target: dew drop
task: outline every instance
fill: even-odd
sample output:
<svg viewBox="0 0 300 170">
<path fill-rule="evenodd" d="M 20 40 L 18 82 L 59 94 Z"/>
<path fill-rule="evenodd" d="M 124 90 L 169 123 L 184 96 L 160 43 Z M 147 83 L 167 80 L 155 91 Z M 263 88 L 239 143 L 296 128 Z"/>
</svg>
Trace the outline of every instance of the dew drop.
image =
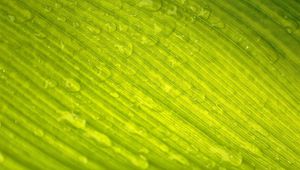
<svg viewBox="0 0 300 170">
<path fill-rule="evenodd" d="M 84 163 L 85 164 L 89 163 L 88 162 L 88 159 L 84 156 L 79 156 L 78 158 L 80 162 Z"/>
<path fill-rule="evenodd" d="M 81 88 L 80 84 L 75 80 L 70 78 L 69 78 L 65 80 L 65 84 L 64 84 L 67 91 L 74 92 L 79 92 Z"/>
<path fill-rule="evenodd" d="M 174 22 L 171 18 L 167 19 L 169 18 L 162 18 L 160 22 L 153 22 L 153 30 L 152 28 L 153 35 L 159 36 L 168 37 L 174 32 L 176 28 L 176 25 L 175 20 Z"/>
<path fill-rule="evenodd" d="M 8 17 L 9 21 L 14 22 L 15 22 L 16 19 L 15 16 L 11 15 L 8 15 Z"/>
<path fill-rule="evenodd" d="M 116 44 L 115 47 L 119 52 L 125 56 L 131 56 L 133 52 L 133 45 L 130 43 L 126 43 L 128 44 Z"/>
<path fill-rule="evenodd" d="M 120 95 L 116 92 L 111 92 L 110 95 L 115 98 L 118 98 L 119 96 Z"/>
<path fill-rule="evenodd" d="M 137 5 L 137 6 L 150 11 L 156 11 L 160 10 L 160 9 L 162 5 L 162 4 L 161 0 L 140 0 Z"/>
<path fill-rule="evenodd" d="M 31 20 L 33 17 L 32 13 L 28 10 L 24 10 L 20 11 L 22 12 L 21 16 L 22 14 L 21 18 L 21 22 L 25 22 Z"/>
<path fill-rule="evenodd" d="M 173 5 L 167 10 L 167 14 L 170 15 L 176 16 L 177 14 L 177 10 L 178 10 L 177 6 Z"/>
<path fill-rule="evenodd" d="M 57 20 L 61 22 L 66 22 L 67 18 L 63 16 L 59 16 L 58 15 Z"/>
<path fill-rule="evenodd" d="M 215 168 L 216 164 L 214 161 L 209 160 L 207 164 L 204 166 L 208 169 L 212 169 Z"/>
<path fill-rule="evenodd" d="M 90 25 L 86 26 L 87 30 L 91 33 L 94 34 L 98 34 L 102 31 L 100 29 L 94 26 Z"/>
<path fill-rule="evenodd" d="M 234 154 L 230 154 L 229 159 L 230 163 L 235 166 L 240 166 L 242 164 L 243 158 L 241 154 L 242 153 L 232 153 Z"/>
<path fill-rule="evenodd" d="M 3 163 L 5 159 L 3 154 L 0 152 L 0 163 Z"/>
<path fill-rule="evenodd" d="M 225 25 L 220 18 L 214 16 L 210 16 L 208 20 L 211 26 L 212 27 L 216 28 L 220 28 L 220 29 L 225 27 Z"/>
<path fill-rule="evenodd" d="M 104 81 L 108 79 L 111 75 L 111 71 L 104 65 L 98 65 L 100 66 L 96 66 L 94 69 L 98 77 L 101 81 Z"/>
<path fill-rule="evenodd" d="M 169 157 L 168 158 L 172 160 L 174 160 L 178 162 L 183 165 L 188 166 L 190 165 L 189 161 L 184 157 L 182 155 L 174 153 L 170 153 Z"/>
<path fill-rule="evenodd" d="M 44 6 L 44 11 L 47 12 L 51 12 L 53 10 L 51 6 Z"/>
<path fill-rule="evenodd" d="M 44 88 L 46 89 L 55 88 L 57 85 L 56 81 L 50 79 L 46 79 L 45 81 L 44 79 Z"/>
<path fill-rule="evenodd" d="M 40 32 L 34 34 L 37 38 L 42 39 L 46 38 L 46 35 L 44 33 Z"/>
<path fill-rule="evenodd" d="M 86 132 L 86 136 L 87 136 L 95 140 L 101 144 L 108 147 L 112 146 L 112 143 L 109 137 L 104 134 L 94 130 L 90 129 L 89 128 Z"/>
<path fill-rule="evenodd" d="M 205 8 L 200 8 L 198 12 L 197 11 L 197 16 L 204 19 L 208 19 L 210 17 L 211 11 L 209 9 Z"/>
<path fill-rule="evenodd" d="M 117 30 L 117 28 L 116 24 L 112 23 L 107 23 L 105 24 L 104 25 L 104 30 L 110 33 L 111 33 Z"/>
<path fill-rule="evenodd" d="M 60 112 L 61 116 L 58 120 L 59 122 L 62 121 L 67 121 L 73 125 L 75 127 L 80 129 L 84 129 L 86 126 L 86 120 L 82 119 L 81 119 L 76 115 L 72 113 L 65 111 L 60 111 L 59 114 Z"/>
<path fill-rule="evenodd" d="M 132 159 L 131 162 L 136 166 L 142 169 L 147 169 L 149 166 L 148 160 L 146 159 L 147 158 L 141 155 L 140 155 L 136 158 L 138 159 Z"/>
<path fill-rule="evenodd" d="M 35 135 L 41 137 L 45 136 L 44 135 L 44 133 L 42 129 L 35 129 L 34 132 Z"/>
</svg>

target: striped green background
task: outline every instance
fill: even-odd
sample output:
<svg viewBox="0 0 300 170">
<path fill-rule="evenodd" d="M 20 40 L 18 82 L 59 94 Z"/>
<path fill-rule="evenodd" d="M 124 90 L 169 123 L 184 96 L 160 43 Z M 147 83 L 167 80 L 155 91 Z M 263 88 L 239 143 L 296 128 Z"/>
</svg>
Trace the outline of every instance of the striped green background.
<svg viewBox="0 0 300 170">
<path fill-rule="evenodd" d="M 300 169 L 300 15 L 300 2 L 296 0 L 0 0 L 0 170 L 38 169 L 47 170 L 83 169 L 100 170 L 146 169 L 187 170 L 210 169 L 221 170 L 268 169 L 273 170 L 282 169 L 295 170 Z"/>
</svg>

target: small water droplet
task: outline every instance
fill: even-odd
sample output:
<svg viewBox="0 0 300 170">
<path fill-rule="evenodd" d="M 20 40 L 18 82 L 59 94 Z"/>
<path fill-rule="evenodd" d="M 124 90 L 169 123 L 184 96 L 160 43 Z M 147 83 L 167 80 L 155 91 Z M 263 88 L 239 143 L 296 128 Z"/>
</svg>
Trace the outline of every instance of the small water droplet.
<svg viewBox="0 0 300 170">
<path fill-rule="evenodd" d="M 231 155 L 230 153 L 229 159 L 230 163 L 235 166 L 240 166 L 242 164 L 243 158 L 241 154 L 242 153 L 232 153 Z"/>
<path fill-rule="evenodd" d="M 44 11 L 47 12 L 51 12 L 53 10 L 51 6 L 46 5 L 45 7 L 44 5 Z"/>
<path fill-rule="evenodd" d="M 66 22 L 67 18 L 63 16 L 59 16 L 58 15 L 57 20 L 62 22 Z"/>
<path fill-rule="evenodd" d="M 94 34 L 98 34 L 102 31 L 100 29 L 96 27 L 91 25 L 87 25 L 86 27 L 88 30 L 89 31 Z"/>
<path fill-rule="evenodd" d="M 177 6 L 173 5 L 172 4 L 168 10 L 167 9 L 167 14 L 170 15 L 176 16 L 177 14 L 177 10 L 178 10 Z"/>
<path fill-rule="evenodd" d="M 160 10 L 160 9 L 162 5 L 162 4 L 161 0 L 140 0 L 137 5 L 137 6 L 150 11 L 156 11 Z"/>
<path fill-rule="evenodd" d="M 110 95 L 115 98 L 118 98 L 119 96 L 120 95 L 116 92 L 111 92 Z"/>
<path fill-rule="evenodd" d="M 150 151 L 146 148 L 144 147 L 140 149 L 139 148 L 139 153 L 146 154 L 150 153 L 148 152 Z"/>
<path fill-rule="evenodd" d="M 111 75 L 111 71 L 104 65 L 100 65 L 102 64 L 99 65 L 94 68 L 94 69 L 98 77 L 101 81 L 104 81 L 108 79 Z"/>
<path fill-rule="evenodd" d="M 75 80 L 70 78 L 69 78 L 65 80 L 65 87 L 67 91 L 74 92 L 79 92 L 81 88 L 80 84 Z"/>
<path fill-rule="evenodd" d="M 220 29 L 225 27 L 225 25 L 223 21 L 219 18 L 214 16 L 210 16 L 208 20 L 211 26 L 212 27 L 216 28 L 220 28 Z"/>
<path fill-rule="evenodd" d="M 42 129 L 35 129 L 34 132 L 35 135 L 41 137 L 45 136 L 44 135 L 44 133 Z"/>
<path fill-rule="evenodd" d="M 11 15 L 8 15 L 8 17 L 11 22 L 15 22 L 16 19 L 15 16 Z"/>
<path fill-rule="evenodd" d="M 44 79 L 44 88 L 46 89 L 55 88 L 57 85 L 56 81 L 50 79 L 46 79 L 45 81 Z"/>
<path fill-rule="evenodd" d="M 32 13 L 28 10 L 24 10 L 20 11 L 22 12 L 21 16 L 22 14 L 21 18 L 21 22 L 25 22 L 31 20 L 33 17 Z"/>
<path fill-rule="evenodd" d="M 174 160 L 178 162 L 183 165 L 188 166 L 190 165 L 189 161 L 183 156 L 179 154 L 174 153 L 170 153 L 170 155 L 168 157 L 169 159 Z"/>
<path fill-rule="evenodd" d="M 95 140 L 101 144 L 108 147 L 112 146 L 112 143 L 109 137 L 104 134 L 97 131 L 91 129 L 87 129 L 85 135 Z"/>
<path fill-rule="evenodd" d="M 5 159 L 3 154 L 0 152 L 0 163 L 3 163 Z"/>
<path fill-rule="evenodd" d="M 37 38 L 42 39 L 46 38 L 46 35 L 44 33 L 40 32 L 34 34 Z"/>
<path fill-rule="evenodd" d="M 104 30 L 110 33 L 111 33 L 115 31 L 116 31 L 117 27 L 116 24 L 112 23 L 108 23 L 104 24 Z"/>
<path fill-rule="evenodd" d="M 59 111 L 59 112 L 61 115 L 58 119 L 59 122 L 64 121 L 66 121 L 70 123 L 75 127 L 80 129 L 84 129 L 86 126 L 86 120 L 80 118 L 76 115 L 67 111 Z"/>
<path fill-rule="evenodd" d="M 88 161 L 87 157 L 83 156 L 79 156 L 78 158 L 80 162 L 84 163 L 84 164 L 88 163 Z"/>
<path fill-rule="evenodd" d="M 154 21 L 153 22 L 153 35 L 159 36 L 168 37 L 174 32 L 176 28 L 176 24 L 174 20 L 170 18 L 160 18 L 160 22 Z"/>
<path fill-rule="evenodd" d="M 126 56 L 131 56 L 131 55 L 133 52 L 133 45 L 130 43 L 126 43 L 128 44 L 116 44 L 115 47 L 120 53 Z"/>
</svg>

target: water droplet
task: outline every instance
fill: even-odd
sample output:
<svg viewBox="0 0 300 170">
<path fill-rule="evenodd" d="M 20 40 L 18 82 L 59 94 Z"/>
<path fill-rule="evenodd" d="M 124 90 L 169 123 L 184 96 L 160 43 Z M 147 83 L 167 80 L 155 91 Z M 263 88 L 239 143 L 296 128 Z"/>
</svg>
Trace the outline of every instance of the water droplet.
<svg viewBox="0 0 300 170">
<path fill-rule="evenodd" d="M 208 20 L 211 26 L 215 28 L 224 28 L 225 26 L 225 25 L 220 18 L 214 16 L 210 16 Z"/>
<path fill-rule="evenodd" d="M 126 43 L 128 44 L 119 44 L 115 45 L 115 48 L 122 54 L 126 56 L 131 56 L 131 55 L 133 51 L 133 45 L 130 43 Z"/>
<path fill-rule="evenodd" d="M 44 33 L 40 32 L 34 34 L 37 38 L 42 39 L 46 38 L 46 35 Z"/>
<path fill-rule="evenodd" d="M 187 152 L 192 154 L 196 154 L 200 151 L 199 150 L 196 146 L 192 145 L 189 145 L 186 150 L 187 150 Z"/>
<path fill-rule="evenodd" d="M 179 154 L 174 153 L 170 153 L 170 155 L 168 157 L 169 159 L 174 160 L 178 162 L 183 165 L 188 166 L 190 165 L 189 161 L 183 156 Z"/>
<path fill-rule="evenodd" d="M 28 10 L 22 10 L 21 13 L 22 13 L 21 16 L 22 14 L 21 18 L 21 22 L 25 22 L 31 20 L 33 17 L 32 13 Z"/>
<path fill-rule="evenodd" d="M 144 154 L 148 154 L 149 152 L 150 151 L 146 148 L 144 147 L 138 150 L 140 151 L 137 152 Z"/>
<path fill-rule="evenodd" d="M 243 158 L 241 154 L 242 153 L 234 153 L 230 155 L 229 158 L 230 163 L 235 166 L 240 166 L 242 164 Z"/>
<path fill-rule="evenodd" d="M 61 121 L 67 121 L 73 125 L 75 127 L 80 129 L 84 129 L 86 126 L 86 120 L 82 119 L 81 119 L 76 115 L 67 111 L 59 111 L 59 112 L 61 115 L 62 116 L 58 118 L 59 123 Z"/>
<path fill-rule="evenodd" d="M 117 27 L 116 24 L 112 23 L 108 23 L 104 24 L 104 30 L 110 33 L 111 33 L 115 31 L 116 31 Z"/>
<path fill-rule="evenodd" d="M 12 22 L 15 22 L 16 19 L 15 16 L 11 15 L 8 15 L 8 19 Z"/>
<path fill-rule="evenodd" d="M 47 89 L 53 88 L 57 86 L 57 85 L 56 81 L 50 79 L 46 79 L 45 81 L 44 79 L 44 88 Z"/>
<path fill-rule="evenodd" d="M 208 19 L 210 17 L 211 11 L 207 8 L 200 8 L 197 13 L 197 16 L 204 19 Z"/>
<path fill-rule="evenodd" d="M 144 156 L 140 155 L 139 158 L 140 159 L 134 159 L 132 162 L 133 164 L 142 169 L 147 169 L 149 166 L 148 160 Z"/>
<path fill-rule="evenodd" d="M 79 156 L 78 158 L 80 162 L 84 163 L 84 164 L 88 163 L 88 159 L 84 156 Z"/>
<path fill-rule="evenodd" d="M 119 23 L 118 26 L 118 30 L 122 32 L 127 32 L 129 28 L 129 26 L 123 23 Z"/>
<path fill-rule="evenodd" d="M 41 137 L 45 136 L 44 135 L 44 133 L 42 129 L 35 129 L 34 132 L 35 135 Z"/>
<path fill-rule="evenodd" d="M 152 29 L 153 35 L 157 35 L 161 36 L 168 37 L 174 32 L 176 28 L 176 24 L 174 20 L 170 18 L 161 18 L 160 21 L 161 22 L 153 21 L 153 31 Z"/>
<path fill-rule="evenodd" d="M 118 98 L 119 96 L 120 95 L 116 92 L 111 92 L 110 95 L 115 98 Z"/>
<path fill-rule="evenodd" d="M 79 83 L 75 80 L 73 79 L 69 78 L 65 80 L 65 87 L 68 91 L 72 92 L 76 92 L 80 91 L 81 87 Z"/>
<path fill-rule="evenodd" d="M 207 164 L 204 166 L 208 169 L 212 169 L 215 168 L 216 164 L 214 161 L 209 160 Z"/>
<path fill-rule="evenodd" d="M 67 18 L 63 16 L 59 16 L 58 15 L 57 20 L 61 22 L 66 22 Z"/>
<path fill-rule="evenodd" d="M 101 144 L 106 146 L 108 147 L 112 146 L 112 143 L 109 137 L 104 134 L 97 131 L 91 129 L 87 129 L 85 135 L 95 140 Z"/>
<path fill-rule="evenodd" d="M 174 5 L 170 6 L 171 7 L 167 10 L 167 14 L 170 15 L 176 16 L 177 14 L 177 10 L 178 10 L 177 6 Z"/>
<path fill-rule="evenodd" d="M 114 146 L 113 149 L 115 152 L 120 154 L 130 161 L 132 164 L 139 168 L 143 169 L 147 169 L 149 166 L 148 160 L 142 155 L 138 155 L 138 156 L 135 155 L 129 151 L 123 148 L 118 146 Z"/>
<path fill-rule="evenodd" d="M 3 154 L 0 152 L 0 163 L 3 163 L 5 159 Z"/>
<path fill-rule="evenodd" d="M 96 75 L 97 74 L 99 79 L 103 81 L 107 80 L 111 75 L 111 71 L 104 65 L 99 65 L 95 67 L 94 70 L 96 71 Z"/>
<path fill-rule="evenodd" d="M 94 34 L 98 34 L 102 31 L 100 29 L 96 27 L 91 25 L 87 25 L 86 27 L 88 30 L 89 31 Z"/>
<path fill-rule="evenodd" d="M 137 6 L 150 11 L 156 11 L 160 10 L 160 9 L 162 5 L 162 4 L 161 0 L 140 0 L 137 5 Z"/>
<path fill-rule="evenodd" d="M 51 12 L 52 11 L 52 7 L 47 5 L 48 6 L 44 6 L 44 11 L 47 12 Z"/>
</svg>

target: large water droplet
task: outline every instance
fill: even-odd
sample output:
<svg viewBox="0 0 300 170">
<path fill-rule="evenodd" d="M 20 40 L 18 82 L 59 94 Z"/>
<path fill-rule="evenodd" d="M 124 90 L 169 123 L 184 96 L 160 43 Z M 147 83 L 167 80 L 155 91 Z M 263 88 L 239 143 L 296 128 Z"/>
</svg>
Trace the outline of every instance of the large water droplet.
<svg viewBox="0 0 300 170">
<path fill-rule="evenodd" d="M 70 78 L 69 78 L 65 80 L 65 86 L 66 90 L 70 91 L 71 92 L 76 92 L 80 91 L 81 87 L 79 83 L 75 80 Z"/>
<path fill-rule="evenodd" d="M 91 129 L 87 129 L 89 130 L 86 130 L 86 135 L 91 138 L 95 140 L 101 144 L 106 146 L 108 147 L 112 146 L 112 143 L 109 137 L 104 134 L 101 133 L 97 131 Z"/>
<path fill-rule="evenodd" d="M 140 0 L 137 5 L 137 6 L 150 11 L 156 11 L 160 10 L 160 9 L 162 5 L 162 4 L 161 0 Z"/>
</svg>

